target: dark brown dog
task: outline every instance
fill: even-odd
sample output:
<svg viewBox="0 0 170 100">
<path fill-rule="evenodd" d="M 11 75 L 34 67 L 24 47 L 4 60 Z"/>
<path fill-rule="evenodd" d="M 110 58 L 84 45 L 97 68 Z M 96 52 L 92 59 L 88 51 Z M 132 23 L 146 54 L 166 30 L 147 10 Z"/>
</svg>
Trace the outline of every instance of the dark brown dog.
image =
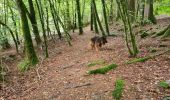
<svg viewBox="0 0 170 100">
<path fill-rule="evenodd" d="M 91 38 L 90 42 L 90 46 L 92 50 L 95 49 L 97 51 L 99 51 L 101 47 L 107 43 L 107 40 L 105 36 L 99 37 L 101 36 L 93 36 L 95 37 Z"/>
</svg>

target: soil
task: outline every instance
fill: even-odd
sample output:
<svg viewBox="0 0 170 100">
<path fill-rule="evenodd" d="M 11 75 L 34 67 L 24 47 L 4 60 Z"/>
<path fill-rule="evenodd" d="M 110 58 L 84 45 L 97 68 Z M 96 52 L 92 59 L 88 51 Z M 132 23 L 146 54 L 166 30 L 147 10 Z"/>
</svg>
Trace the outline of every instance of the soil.
<svg viewBox="0 0 170 100">
<path fill-rule="evenodd" d="M 145 62 L 141 63 L 130 64 L 126 64 L 126 61 L 130 60 L 129 55 L 124 42 L 123 35 L 122 26 L 117 23 L 112 24 L 114 25 L 110 25 L 111 33 L 118 33 L 117 37 L 108 37 L 108 43 L 99 51 L 90 50 L 88 46 L 90 38 L 94 36 L 94 33 L 90 31 L 90 27 L 85 27 L 83 35 L 78 35 L 78 31 L 72 34 L 73 39 L 71 48 L 64 40 L 49 41 L 49 51 L 50 57 L 46 59 L 43 58 L 41 50 L 37 49 L 40 56 L 40 63 L 36 67 L 26 72 L 18 72 L 17 64 L 23 59 L 20 55 L 16 55 L 13 59 L 4 59 L 2 64 L 7 67 L 7 81 L 0 84 L 0 100 L 113 100 L 112 93 L 114 89 L 116 79 L 121 79 L 125 80 L 125 85 L 122 100 L 162 100 L 166 96 L 170 96 L 170 89 L 163 89 L 159 86 L 159 82 L 163 80 L 170 80 L 170 54 L 168 53 L 149 60 Z M 144 39 L 140 39 L 140 36 L 136 38 L 139 45 L 140 52 L 138 57 L 142 57 L 150 55 L 153 55 L 166 50 L 166 48 L 170 48 L 170 41 L 161 41 L 160 38 L 153 38 L 149 37 Z M 143 27 L 139 27 L 134 30 L 137 32 L 142 29 L 149 30 L 149 32 L 156 32 L 166 27 L 170 22 L 170 17 L 165 19 L 159 19 L 157 25 L 147 25 Z M 108 73 L 103 75 L 99 74 L 95 75 L 88 75 L 87 71 L 101 67 L 108 64 L 114 63 L 119 66 L 114 70 L 109 71 Z M 102 65 L 97 65 L 93 67 L 86 66 L 91 62 L 97 61 L 99 60 L 104 60 L 106 63 Z M 6 56 L 11 54 L 15 54 L 15 49 L 11 49 L 6 52 L 0 52 L 1 57 Z M 153 48 L 158 51 L 154 53 L 149 52 Z M 168 47 L 160 47 L 160 45 L 165 45 Z"/>
</svg>

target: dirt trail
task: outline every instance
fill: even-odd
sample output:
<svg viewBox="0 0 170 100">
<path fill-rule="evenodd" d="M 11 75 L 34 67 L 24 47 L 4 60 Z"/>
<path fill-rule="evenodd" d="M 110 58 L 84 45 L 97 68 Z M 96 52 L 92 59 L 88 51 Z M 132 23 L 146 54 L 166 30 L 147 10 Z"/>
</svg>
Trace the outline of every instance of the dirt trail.
<svg viewBox="0 0 170 100">
<path fill-rule="evenodd" d="M 64 42 L 58 40 L 55 44 L 51 42 L 50 51 L 50 57 L 38 65 L 38 68 L 29 71 L 24 74 L 19 73 L 17 70 L 11 74 L 13 76 L 11 80 L 12 84 L 3 90 L 5 91 L 0 91 L 2 94 L 2 98 L 9 100 L 112 100 L 112 91 L 114 88 L 114 83 L 116 79 L 121 78 L 126 81 L 126 85 L 123 97 L 123 100 L 159 100 L 165 95 L 157 88 L 157 83 L 161 80 L 168 79 L 170 76 L 170 62 L 169 64 L 170 56 L 168 55 L 164 55 L 158 58 L 148 61 L 144 63 L 139 63 L 131 65 L 123 65 L 124 62 L 129 59 L 127 51 L 124 42 L 123 37 L 119 36 L 115 38 L 111 37 L 108 37 L 108 44 L 103 47 L 101 51 L 97 52 L 88 49 L 87 47 L 89 40 L 93 35 L 88 26 L 85 30 L 84 35 L 78 37 L 77 32 L 73 34 L 73 39 L 72 44 L 74 46 L 70 47 Z M 104 75 L 86 75 L 86 71 L 95 68 L 101 67 L 101 65 L 90 68 L 86 66 L 88 63 L 97 60 L 105 60 L 107 64 L 114 63 L 121 65 L 115 70 L 113 70 Z M 152 47 L 153 44 L 157 45 L 150 39 L 140 41 L 142 49 L 140 54 L 146 54 L 146 50 L 145 46 L 148 42 L 148 47 Z"/>
</svg>

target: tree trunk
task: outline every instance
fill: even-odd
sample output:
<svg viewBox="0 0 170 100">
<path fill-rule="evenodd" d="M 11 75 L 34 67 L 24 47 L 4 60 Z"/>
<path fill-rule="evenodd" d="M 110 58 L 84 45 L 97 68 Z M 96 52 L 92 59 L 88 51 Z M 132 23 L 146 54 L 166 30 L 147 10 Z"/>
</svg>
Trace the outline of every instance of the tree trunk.
<svg viewBox="0 0 170 100">
<path fill-rule="evenodd" d="M 24 38 L 25 55 L 25 57 L 29 64 L 34 65 L 38 63 L 38 59 L 35 52 L 32 41 L 29 27 L 28 22 L 27 15 L 26 17 L 26 12 L 24 8 L 23 1 L 21 0 L 16 0 L 17 5 L 20 13 L 22 25 L 22 29 Z M 26 69 L 28 69 L 27 67 Z"/>
<path fill-rule="evenodd" d="M 83 34 L 83 27 L 81 14 L 80 5 L 80 0 L 76 0 L 77 11 L 78 17 L 79 29 L 79 33 L 80 35 Z"/>
<path fill-rule="evenodd" d="M 96 6 L 95 0 L 92 0 L 94 9 L 96 19 L 98 23 L 103 36 L 105 36 L 105 34 L 104 30 L 100 21 L 100 18 L 99 18 Z"/>
<path fill-rule="evenodd" d="M 107 35 L 110 35 L 108 23 L 106 11 L 106 5 L 105 0 L 101 0 L 102 2 L 102 7 L 103 5 L 102 9 L 103 7 L 103 12 L 104 18 L 106 29 Z"/>
<path fill-rule="evenodd" d="M 35 34 L 35 38 L 37 45 L 41 44 L 42 41 L 40 37 L 37 23 L 36 16 L 33 4 L 33 1 L 32 0 L 28 0 L 29 4 L 30 16 L 30 20 L 32 25 L 34 36 Z"/>
<path fill-rule="evenodd" d="M 146 12 L 144 13 L 148 15 L 145 15 L 148 20 L 149 20 L 154 24 L 158 23 L 156 21 L 155 15 L 154 17 L 153 6 L 153 0 L 147 0 L 146 11 L 145 9 Z"/>
<path fill-rule="evenodd" d="M 130 13 L 129 11 L 130 17 L 130 21 L 133 22 L 134 22 L 135 18 L 135 0 L 129 0 L 129 9 Z"/>
</svg>

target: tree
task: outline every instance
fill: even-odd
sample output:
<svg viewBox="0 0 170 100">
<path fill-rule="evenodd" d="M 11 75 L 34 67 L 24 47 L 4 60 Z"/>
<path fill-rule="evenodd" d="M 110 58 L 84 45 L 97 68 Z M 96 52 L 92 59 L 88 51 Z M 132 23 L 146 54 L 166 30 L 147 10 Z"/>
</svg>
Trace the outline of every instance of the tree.
<svg viewBox="0 0 170 100">
<path fill-rule="evenodd" d="M 27 65 L 34 65 L 38 63 L 38 59 L 34 49 L 32 41 L 29 27 L 28 22 L 27 15 L 26 17 L 26 12 L 24 8 L 24 5 L 22 0 L 16 0 L 16 1 L 20 15 L 21 18 L 22 28 L 24 40 L 25 56 L 25 61 L 26 65 L 25 66 L 21 66 L 21 70 L 26 70 L 30 68 L 31 67 Z"/>
<path fill-rule="evenodd" d="M 79 27 L 79 33 L 80 35 L 83 34 L 83 26 L 81 14 L 80 5 L 80 0 L 76 0 L 77 12 L 78 17 L 78 21 L 79 25 L 78 23 Z"/>
<path fill-rule="evenodd" d="M 148 0 L 146 1 L 146 5 L 145 12 L 146 10 L 145 15 L 145 17 L 153 23 L 156 24 L 156 19 L 154 15 L 153 4 L 153 0 Z"/>
<path fill-rule="evenodd" d="M 130 20 L 132 23 L 135 19 L 135 0 L 129 0 L 129 6 L 130 16 Z"/>
<path fill-rule="evenodd" d="M 39 33 L 38 27 L 36 26 L 38 26 L 37 23 L 36 17 L 35 14 L 36 16 L 33 4 L 33 1 L 32 0 L 28 0 L 30 13 L 29 16 L 31 17 L 29 17 L 32 24 L 33 32 L 35 36 L 35 38 L 37 45 L 41 44 L 42 41 L 41 40 Z"/>
<path fill-rule="evenodd" d="M 110 35 L 109 29 L 107 16 L 106 11 L 106 5 L 105 7 L 106 3 L 105 5 L 105 0 L 101 0 L 103 8 L 102 6 L 103 10 L 104 19 L 106 28 L 106 30 L 107 34 Z"/>
<path fill-rule="evenodd" d="M 137 56 L 138 52 L 138 50 L 136 42 L 135 35 L 133 33 L 132 24 L 131 26 L 130 18 L 128 14 L 128 9 L 129 9 L 127 5 L 128 4 L 127 0 L 116 0 L 117 4 L 119 9 L 120 15 L 122 19 L 124 26 L 125 35 L 126 45 L 128 49 L 130 56 L 134 56 L 133 57 Z"/>
</svg>

